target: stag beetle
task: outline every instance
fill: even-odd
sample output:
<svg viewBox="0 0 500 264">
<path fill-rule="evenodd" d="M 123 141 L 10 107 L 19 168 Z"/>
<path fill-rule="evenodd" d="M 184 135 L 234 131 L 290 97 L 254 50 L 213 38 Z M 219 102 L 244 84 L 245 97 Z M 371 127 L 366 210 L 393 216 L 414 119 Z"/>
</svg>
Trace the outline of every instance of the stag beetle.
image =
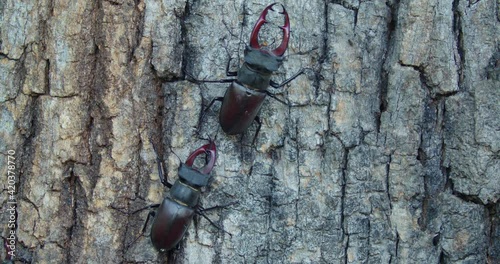
<svg viewBox="0 0 500 264">
<path fill-rule="evenodd" d="M 287 48 L 290 36 L 290 23 L 288 14 L 283 5 L 280 14 L 284 15 L 285 22 L 283 26 L 279 26 L 283 34 L 283 38 L 281 43 L 275 50 L 268 50 L 261 46 L 258 41 L 259 32 L 262 26 L 267 23 L 266 19 L 269 9 L 274 11 L 273 7 L 278 3 L 273 3 L 265 8 L 262 12 L 254 27 L 250 36 L 250 46 L 245 47 L 244 56 L 244 62 L 237 72 L 229 72 L 229 60 L 226 70 L 226 76 L 236 76 L 236 79 L 228 79 L 215 81 L 197 80 L 191 76 L 189 77 L 198 82 L 231 82 L 224 96 L 213 99 L 205 110 L 206 111 L 212 106 L 215 101 L 222 101 L 219 117 L 219 122 L 224 132 L 231 135 L 243 133 L 251 124 L 255 120 L 258 126 L 255 133 L 252 143 L 254 142 L 261 128 L 261 122 L 258 113 L 267 94 L 280 102 L 284 103 L 267 90 L 269 86 L 276 88 L 282 87 L 304 72 L 304 68 L 290 78 L 279 84 L 270 80 L 272 73 L 278 70 L 282 63 L 284 58 L 284 54 Z"/>
<path fill-rule="evenodd" d="M 208 185 L 210 177 L 209 175 L 214 166 L 216 159 L 216 145 L 212 140 L 209 143 L 195 150 L 187 159 L 185 163 L 181 163 L 178 169 L 178 174 L 179 178 L 173 185 L 168 182 L 163 173 L 163 167 L 160 158 L 157 157 L 158 170 L 161 183 L 170 189 L 169 193 L 164 199 L 162 203 L 153 205 L 138 210 L 133 213 L 149 208 L 158 208 L 156 212 L 150 211 L 141 233 L 144 233 L 149 220 L 153 215 L 154 219 L 151 229 L 151 240 L 154 247 L 160 251 L 167 251 L 175 247 L 181 240 L 184 236 L 196 212 L 205 218 L 213 225 L 220 229 L 222 229 L 202 213 L 208 210 L 224 207 L 234 203 L 222 206 L 218 206 L 204 209 L 199 204 L 199 197 L 201 192 L 201 188 Z M 193 164 L 197 156 L 204 153 L 208 156 L 207 157 L 204 168 L 198 169 L 194 168 Z M 156 148 L 153 146 L 156 153 Z"/>
</svg>

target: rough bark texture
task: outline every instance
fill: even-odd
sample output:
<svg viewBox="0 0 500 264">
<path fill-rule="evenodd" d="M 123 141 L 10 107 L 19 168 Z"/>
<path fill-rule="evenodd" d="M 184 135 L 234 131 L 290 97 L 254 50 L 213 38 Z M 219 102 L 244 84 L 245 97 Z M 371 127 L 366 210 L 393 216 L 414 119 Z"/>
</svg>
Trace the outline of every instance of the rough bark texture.
<svg viewBox="0 0 500 264">
<path fill-rule="evenodd" d="M 289 103 L 288 107 L 268 97 L 261 111 L 262 128 L 254 147 L 250 146 L 256 125 L 241 136 L 228 136 L 218 127 L 218 103 L 201 120 L 202 110 L 214 98 L 223 95 L 228 84 L 194 83 L 186 80 L 185 71 L 199 79 L 224 79 L 227 60 L 232 57 L 231 68 L 238 67 L 254 23 L 268 1 L 144 0 L 82 1 L 56 0 L 21 1 L 1 0 L 0 101 L 0 166 L 4 187 L 0 202 L 7 209 L 7 157 L 10 149 L 15 151 L 17 190 L 16 261 L 28 263 L 433 263 L 500 263 L 500 175 L 500 0 L 340 1 L 301 0 L 284 2 L 291 19 L 292 35 L 285 63 L 273 78 L 277 83 L 304 67 L 313 68 L 282 90 L 270 89 Z M 148 211 L 132 214 L 137 209 L 160 202 L 168 190 L 160 184 L 150 137 L 158 145 L 160 157 L 165 161 L 171 183 L 176 179 L 177 159 L 173 151 L 183 160 L 209 137 L 216 138 L 219 154 L 211 186 L 203 191 L 202 204 L 207 207 L 239 200 L 239 204 L 207 214 L 233 236 L 221 232 L 198 216 L 177 250 L 159 254 L 152 246 L 147 234 L 138 238 Z M 8 237 L 8 213 L 1 214 L 3 237 Z"/>
</svg>

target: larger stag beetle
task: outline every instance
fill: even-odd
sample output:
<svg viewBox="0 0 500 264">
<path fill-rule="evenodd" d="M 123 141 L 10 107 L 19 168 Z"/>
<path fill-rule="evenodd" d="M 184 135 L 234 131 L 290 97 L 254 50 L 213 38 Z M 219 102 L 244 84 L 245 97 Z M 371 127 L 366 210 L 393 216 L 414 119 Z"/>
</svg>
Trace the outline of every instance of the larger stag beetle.
<svg viewBox="0 0 500 264">
<path fill-rule="evenodd" d="M 251 124 L 255 120 L 258 125 L 252 142 L 254 142 L 261 128 L 261 122 L 258 114 L 267 94 L 283 103 L 267 90 L 269 86 L 276 88 L 282 87 L 304 72 L 304 68 L 293 76 L 280 84 L 274 82 L 270 79 L 273 72 L 277 71 L 284 59 L 283 55 L 287 49 L 290 36 L 290 23 L 288 14 L 281 3 L 282 11 L 278 13 L 284 15 L 284 25 L 280 27 L 284 36 L 281 43 L 275 50 L 269 50 L 259 44 L 258 36 L 262 26 L 267 23 L 266 19 L 269 9 L 274 11 L 273 7 L 278 3 L 273 3 L 265 8 L 261 14 L 254 27 L 250 37 L 250 46 L 247 46 L 244 53 L 244 62 L 237 72 L 229 72 L 229 62 L 226 71 L 227 76 L 236 76 L 236 79 L 229 79 L 214 81 L 202 81 L 194 80 L 200 82 L 231 82 L 231 83 L 224 96 L 215 98 L 208 106 L 205 111 L 209 109 L 215 101 L 222 101 L 219 117 L 219 122 L 224 132 L 231 135 L 243 133 Z"/>
</svg>

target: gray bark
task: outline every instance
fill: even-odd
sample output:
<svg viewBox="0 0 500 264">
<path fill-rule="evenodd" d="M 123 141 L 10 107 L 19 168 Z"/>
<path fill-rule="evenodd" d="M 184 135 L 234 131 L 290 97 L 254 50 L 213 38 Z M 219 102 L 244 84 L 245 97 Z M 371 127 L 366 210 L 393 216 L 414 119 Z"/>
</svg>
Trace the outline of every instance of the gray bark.
<svg viewBox="0 0 500 264">
<path fill-rule="evenodd" d="M 218 103 L 201 119 L 204 107 L 215 97 L 222 96 L 228 84 L 188 82 L 185 72 L 199 79 L 224 79 L 227 61 L 232 57 L 231 68 L 239 66 L 253 25 L 267 1 L 177 1 L 171 0 L 117 1 L 29 1 L 1 0 L 0 5 L 1 20 L 0 67 L 0 169 L 4 186 L 0 199 L 3 238 L 9 237 L 8 156 L 15 150 L 16 195 L 16 261 L 20 263 L 420 263 L 499 263 L 500 121 L 500 0 L 486 0 L 288 1 L 284 2 L 291 19 L 292 35 L 285 62 L 273 78 L 277 83 L 305 67 L 312 69 L 282 89 L 270 89 L 290 104 L 286 106 L 268 97 L 260 113 L 263 125 L 254 147 L 250 145 L 257 126 L 252 126 L 244 135 L 228 136 L 218 127 Z M 201 195 L 204 208 L 239 200 L 239 204 L 207 214 L 233 236 L 223 233 L 198 216 L 177 249 L 167 253 L 156 252 L 146 233 L 138 238 L 148 211 L 132 214 L 137 209 L 160 202 L 168 190 L 160 183 L 150 136 L 158 147 L 161 159 L 165 162 L 170 182 L 174 182 L 179 161 L 206 142 L 201 138 L 216 137 L 218 156 L 211 186 Z"/>
</svg>

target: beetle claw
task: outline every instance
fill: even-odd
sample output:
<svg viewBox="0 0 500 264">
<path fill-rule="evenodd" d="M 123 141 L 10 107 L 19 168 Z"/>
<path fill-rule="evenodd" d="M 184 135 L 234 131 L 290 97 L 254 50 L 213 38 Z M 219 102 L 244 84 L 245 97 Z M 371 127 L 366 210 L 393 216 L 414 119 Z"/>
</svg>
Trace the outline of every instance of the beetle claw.
<svg viewBox="0 0 500 264">
<path fill-rule="evenodd" d="M 283 32 L 283 39 L 280 46 L 269 52 L 276 56 L 282 56 L 285 52 L 287 48 L 290 34 L 290 24 L 288 15 L 283 5 L 281 5 L 283 11 L 278 13 L 285 15 L 285 24 L 279 27 Z M 262 12 L 253 29 L 250 38 L 250 46 L 255 49 L 262 49 L 258 41 L 258 35 L 261 28 L 266 22 L 267 24 L 266 17 L 269 10 L 273 10 L 272 7 L 278 3 L 273 3 L 265 8 Z"/>
<path fill-rule="evenodd" d="M 210 140 L 208 145 L 206 144 L 192 152 L 188 158 L 187 159 L 185 163 L 187 166 L 192 167 L 195 160 L 197 156 L 202 154 L 205 153 L 206 155 L 210 155 L 208 162 L 207 161 L 205 165 L 203 168 L 199 169 L 200 172 L 204 174 L 209 174 L 213 168 L 215 164 L 216 158 L 216 146 L 214 141 Z"/>
</svg>

